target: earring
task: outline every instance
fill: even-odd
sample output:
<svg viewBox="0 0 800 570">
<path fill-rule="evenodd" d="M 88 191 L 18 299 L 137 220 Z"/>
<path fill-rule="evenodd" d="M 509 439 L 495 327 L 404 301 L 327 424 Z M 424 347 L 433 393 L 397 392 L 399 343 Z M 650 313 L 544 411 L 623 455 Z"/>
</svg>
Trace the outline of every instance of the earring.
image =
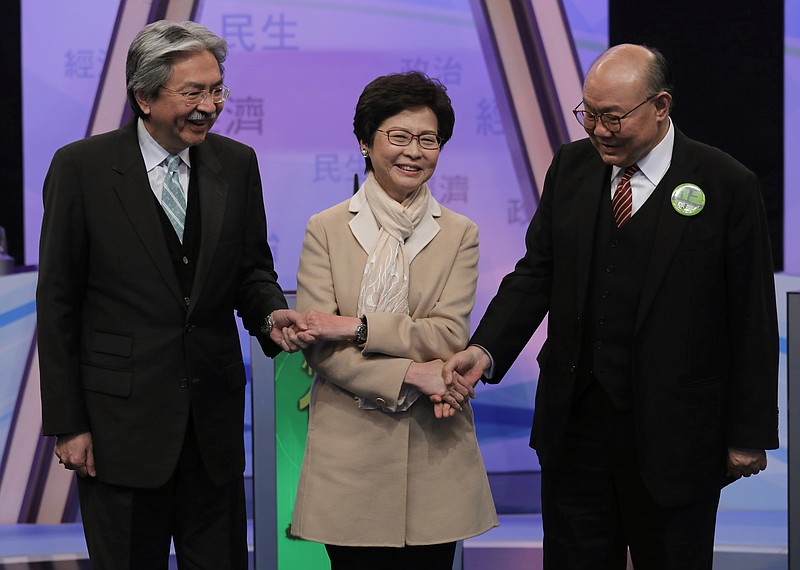
<svg viewBox="0 0 800 570">
<path fill-rule="evenodd" d="M 366 158 L 369 156 L 369 152 L 367 148 L 362 146 L 361 153 L 364 158 Z"/>
</svg>

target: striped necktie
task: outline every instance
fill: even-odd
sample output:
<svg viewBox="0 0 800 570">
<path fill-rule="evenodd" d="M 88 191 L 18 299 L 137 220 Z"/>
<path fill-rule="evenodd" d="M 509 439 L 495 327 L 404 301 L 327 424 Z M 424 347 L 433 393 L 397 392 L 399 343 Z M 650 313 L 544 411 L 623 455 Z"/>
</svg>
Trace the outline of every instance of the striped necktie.
<svg viewBox="0 0 800 570">
<path fill-rule="evenodd" d="M 183 243 L 184 227 L 186 212 L 186 202 L 184 195 L 178 176 L 178 170 L 181 160 L 180 156 L 172 154 L 167 157 L 167 173 L 164 180 L 162 195 L 162 206 L 181 243 Z"/>
<path fill-rule="evenodd" d="M 619 181 L 613 198 L 612 205 L 617 228 L 621 228 L 631 218 L 632 212 L 632 191 L 630 181 L 631 178 L 639 169 L 637 165 L 633 165 L 626 168 L 622 177 Z"/>
</svg>

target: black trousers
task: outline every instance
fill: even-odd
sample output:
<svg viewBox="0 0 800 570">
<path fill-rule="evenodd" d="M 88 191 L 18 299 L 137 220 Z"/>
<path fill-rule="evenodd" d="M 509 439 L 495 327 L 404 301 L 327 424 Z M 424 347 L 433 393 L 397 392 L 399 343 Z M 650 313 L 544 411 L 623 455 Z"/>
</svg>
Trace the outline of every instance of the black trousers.
<svg viewBox="0 0 800 570">
<path fill-rule="evenodd" d="M 401 548 L 379 547 L 357 547 L 326 545 L 326 549 L 331 562 L 331 570 L 452 570 L 456 542 L 419 546 L 408 546 Z"/>
<path fill-rule="evenodd" d="M 710 570 L 712 566 L 714 535 L 719 492 L 698 503 L 669 508 L 656 503 L 646 488 L 639 468 L 635 437 L 633 411 L 621 411 L 615 408 L 601 386 L 595 380 L 574 404 L 562 456 L 555 473 L 542 468 L 542 485 L 545 570 L 625 570 L 628 547 L 636 570 Z"/>
<path fill-rule="evenodd" d="M 225 485 L 217 486 L 209 478 L 202 464 L 191 419 L 178 465 L 171 479 L 162 487 L 151 489 L 124 487 L 104 483 L 94 478 L 78 478 L 78 488 L 84 531 L 93 570 L 167 570 L 171 538 L 174 542 L 179 569 L 191 570 L 248 570 L 246 517 L 243 476 Z"/>
</svg>

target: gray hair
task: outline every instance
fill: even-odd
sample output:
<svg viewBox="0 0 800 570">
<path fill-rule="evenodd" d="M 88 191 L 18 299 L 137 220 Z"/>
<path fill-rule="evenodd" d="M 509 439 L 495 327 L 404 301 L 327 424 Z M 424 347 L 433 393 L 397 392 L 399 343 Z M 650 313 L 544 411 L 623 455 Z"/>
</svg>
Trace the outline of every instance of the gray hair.
<svg viewBox="0 0 800 570">
<path fill-rule="evenodd" d="M 145 117 L 135 98 L 135 92 L 141 92 L 145 97 L 156 98 L 161 86 L 172 77 L 174 61 L 180 56 L 205 51 L 211 52 L 219 64 L 220 74 L 224 74 L 223 63 L 227 56 L 227 42 L 196 22 L 188 21 L 180 23 L 165 20 L 161 20 L 149 24 L 138 33 L 129 47 L 126 65 L 126 86 L 129 103 L 135 114 L 140 117 Z"/>
</svg>

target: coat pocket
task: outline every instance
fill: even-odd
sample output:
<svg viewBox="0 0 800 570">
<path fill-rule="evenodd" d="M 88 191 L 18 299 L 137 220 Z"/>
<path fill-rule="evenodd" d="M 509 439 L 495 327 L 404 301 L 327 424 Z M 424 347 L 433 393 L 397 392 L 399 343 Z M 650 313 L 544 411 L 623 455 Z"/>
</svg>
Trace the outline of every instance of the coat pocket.
<svg viewBox="0 0 800 570">
<path fill-rule="evenodd" d="M 246 385 L 246 375 L 243 361 L 225 366 L 226 385 L 229 390 L 234 390 L 239 389 Z"/>
<path fill-rule="evenodd" d="M 119 397 L 130 397 L 133 373 L 129 371 L 114 370 L 101 368 L 84 364 L 81 367 L 82 386 L 86 390 Z"/>
</svg>

